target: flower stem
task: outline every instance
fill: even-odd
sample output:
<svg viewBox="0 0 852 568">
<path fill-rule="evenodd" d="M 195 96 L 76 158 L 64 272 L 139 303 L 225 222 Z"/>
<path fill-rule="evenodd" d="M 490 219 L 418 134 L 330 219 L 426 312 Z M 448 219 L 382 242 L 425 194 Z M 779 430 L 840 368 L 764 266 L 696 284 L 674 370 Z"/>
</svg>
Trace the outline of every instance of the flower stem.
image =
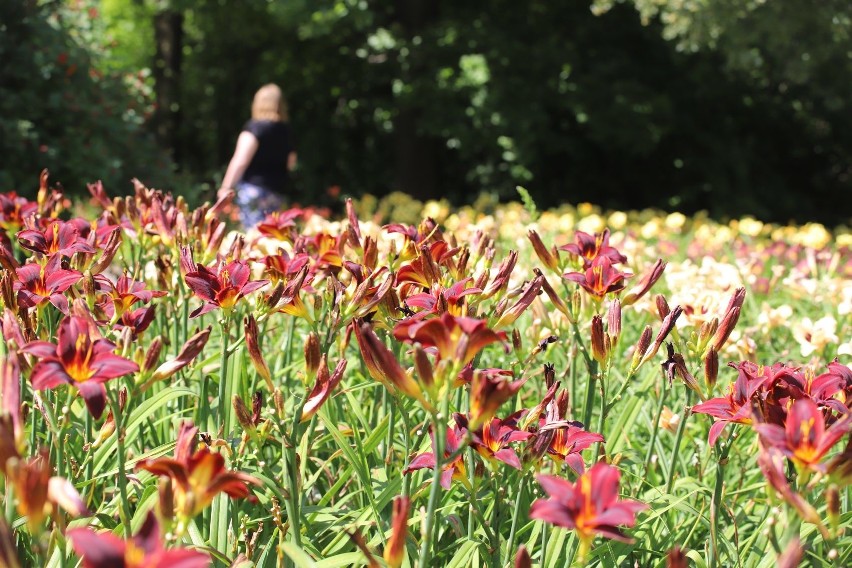
<svg viewBox="0 0 852 568">
<path fill-rule="evenodd" d="M 433 476 L 427 508 L 423 538 L 421 545 L 419 566 L 424 567 L 430 566 L 431 554 L 432 534 L 437 515 L 437 503 L 441 488 L 440 482 L 444 463 L 444 452 L 446 437 L 446 427 L 445 422 L 449 409 L 450 393 L 446 393 L 442 399 L 440 413 L 432 415 L 435 464 L 433 471 Z"/>
<path fill-rule="evenodd" d="M 678 426 L 670 463 L 670 468 L 668 474 L 668 478 L 666 488 L 666 493 L 671 494 L 674 481 L 674 477 L 676 469 L 681 442 L 688 415 L 685 409 L 684 415 Z M 689 407 L 691 403 L 692 390 L 687 390 L 686 397 L 686 403 L 685 408 Z"/>
<path fill-rule="evenodd" d="M 127 477 L 125 469 L 125 451 L 123 429 L 123 420 L 117 391 L 109 390 L 108 388 L 107 392 L 115 423 L 115 433 L 117 441 L 118 474 L 117 481 L 120 496 L 119 513 L 121 522 L 123 526 L 124 535 L 130 535 L 130 521 L 131 517 L 129 507 L 129 502 L 127 492 Z"/>
</svg>

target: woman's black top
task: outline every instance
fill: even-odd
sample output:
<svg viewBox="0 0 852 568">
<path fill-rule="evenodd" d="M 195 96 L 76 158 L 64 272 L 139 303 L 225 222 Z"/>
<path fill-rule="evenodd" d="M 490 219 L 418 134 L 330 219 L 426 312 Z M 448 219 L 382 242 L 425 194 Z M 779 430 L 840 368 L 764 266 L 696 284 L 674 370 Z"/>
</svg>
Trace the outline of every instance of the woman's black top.
<svg viewBox="0 0 852 568">
<path fill-rule="evenodd" d="M 251 133 L 258 139 L 258 148 L 251 162 L 243 174 L 241 181 L 256 185 L 269 190 L 284 194 L 289 186 L 289 178 L 287 163 L 289 154 L 294 151 L 293 139 L 289 123 L 264 120 L 249 120 L 242 129 Z"/>
</svg>

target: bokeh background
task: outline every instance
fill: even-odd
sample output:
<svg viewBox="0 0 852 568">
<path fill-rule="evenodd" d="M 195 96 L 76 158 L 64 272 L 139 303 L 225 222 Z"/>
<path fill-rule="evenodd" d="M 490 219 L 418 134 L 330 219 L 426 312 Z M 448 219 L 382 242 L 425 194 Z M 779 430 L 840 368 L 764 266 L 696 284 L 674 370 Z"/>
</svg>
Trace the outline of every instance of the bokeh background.
<svg viewBox="0 0 852 568">
<path fill-rule="evenodd" d="M 196 0 L 0 0 L 0 190 L 34 194 L 42 167 L 70 193 L 85 194 L 85 183 L 102 179 L 111 194 L 130 192 L 132 178 L 199 200 L 213 197 L 257 88 L 268 81 L 280 84 L 287 96 L 301 160 L 292 191 L 298 203 L 334 206 L 343 198 L 408 194 L 419 200 L 442 198 L 453 204 L 517 200 L 516 186 L 525 186 L 540 207 L 583 202 L 621 209 L 652 207 L 689 213 L 703 210 L 720 219 L 747 214 L 774 221 L 819 221 L 832 225 L 851 223 L 852 203 L 852 4 L 846 0 L 607 0 L 558 2 L 541 0 Z"/>
</svg>

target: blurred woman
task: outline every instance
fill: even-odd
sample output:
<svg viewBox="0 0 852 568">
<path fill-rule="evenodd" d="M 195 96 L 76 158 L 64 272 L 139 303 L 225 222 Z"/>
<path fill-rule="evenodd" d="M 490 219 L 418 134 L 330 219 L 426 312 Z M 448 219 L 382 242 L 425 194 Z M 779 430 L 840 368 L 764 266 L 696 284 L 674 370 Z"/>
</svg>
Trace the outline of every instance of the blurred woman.
<svg viewBox="0 0 852 568">
<path fill-rule="evenodd" d="M 250 228 L 262 220 L 268 213 L 281 209 L 285 206 L 290 183 L 289 172 L 295 168 L 297 159 L 288 117 L 286 102 L 279 87 L 273 84 L 267 84 L 260 88 L 254 96 L 251 112 L 251 119 L 244 126 L 238 138 L 235 151 L 222 181 L 218 194 L 220 198 L 229 193 L 232 189 L 236 191 L 235 201 L 240 210 L 241 221 L 245 228 Z"/>
</svg>

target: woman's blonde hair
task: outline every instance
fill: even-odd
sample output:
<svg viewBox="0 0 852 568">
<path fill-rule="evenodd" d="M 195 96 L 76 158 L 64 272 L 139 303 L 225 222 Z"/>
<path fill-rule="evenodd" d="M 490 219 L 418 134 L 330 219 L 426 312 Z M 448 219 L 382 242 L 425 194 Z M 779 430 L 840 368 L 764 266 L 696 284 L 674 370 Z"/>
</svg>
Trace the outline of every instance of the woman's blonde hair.
<svg viewBox="0 0 852 568">
<path fill-rule="evenodd" d="M 285 122 L 289 121 L 287 104 L 280 88 L 274 84 L 267 84 L 260 88 L 256 93 L 253 100 L 251 111 L 252 119 L 257 120 L 267 120 Z"/>
</svg>

